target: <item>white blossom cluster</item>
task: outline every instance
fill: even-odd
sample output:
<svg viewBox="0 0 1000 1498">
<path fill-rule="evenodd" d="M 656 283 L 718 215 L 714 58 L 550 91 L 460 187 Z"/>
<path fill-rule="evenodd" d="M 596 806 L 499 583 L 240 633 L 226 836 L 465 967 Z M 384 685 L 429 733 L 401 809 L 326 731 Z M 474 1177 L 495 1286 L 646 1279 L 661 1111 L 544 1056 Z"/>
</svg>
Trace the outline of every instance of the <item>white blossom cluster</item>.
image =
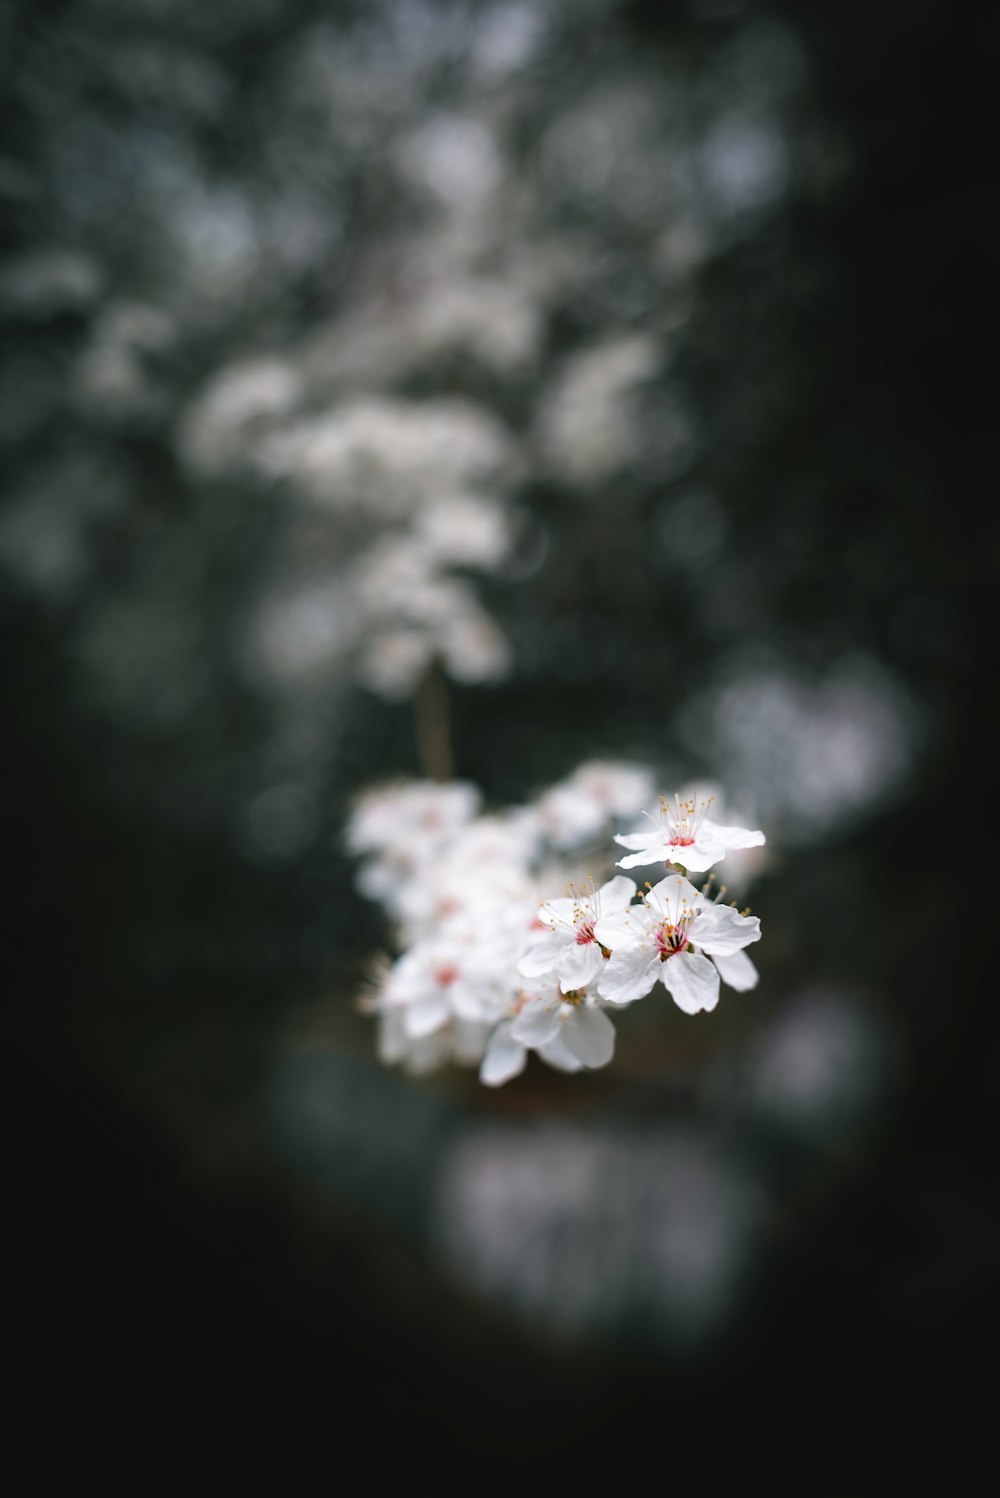
<svg viewBox="0 0 1000 1498">
<path fill-rule="evenodd" d="M 312 673 L 325 681 L 346 671 L 380 696 L 397 701 L 412 695 L 434 662 L 453 680 L 468 684 L 499 680 L 510 670 L 510 650 L 505 636 L 480 599 L 468 573 L 495 573 L 511 552 L 515 519 L 507 496 L 521 463 L 512 434 L 481 405 L 462 399 L 413 400 L 353 395 L 316 412 L 294 414 L 307 382 L 292 365 L 272 360 L 237 364 L 223 371 L 188 411 L 181 446 L 190 467 L 207 477 L 229 471 L 281 486 L 289 502 L 289 553 L 281 586 L 264 599 L 257 622 L 254 662 L 270 680 L 288 680 Z"/>
<path fill-rule="evenodd" d="M 716 1008 L 721 981 L 741 992 L 755 987 L 759 976 L 745 949 L 760 938 L 759 920 L 711 895 L 714 874 L 698 889 L 686 876 L 711 870 L 731 850 L 762 846 L 764 834 L 712 820 L 713 798 L 695 793 L 661 797 L 654 817 L 638 810 L 654 791 L 651 772 L 639 765 L 592 760 L 530 802 L 502 813 L 483 813 L 478 789 L 466 782 L 409 781 L 370 790 L 357 801 L 347 829 L 348 848 L 361 859 L 357 884 L 364 895 L 381 903 L 392 923 L 399 956 L 381 966 L 363 1005 L 378 1018 L 378 1057 L 422 1074 L 449 1060 L 478 1067 L 481 1081 L 495 1087 L 523 1072 L 529 1050 L 561 1072 L 604 1066 L 614 1055 L 615 1034 L 611 1013 L 648 995 L 660 982 L 680 1009 L 689 1014 Z M 659 866 L 663 877 L 642 889 L 624 872 L 596 884 L 595 869 L 606 871 L 601 846 L 624 821 L 632 830 L 613 835 L 625 852 L 617 867 Z"/>
</svg>

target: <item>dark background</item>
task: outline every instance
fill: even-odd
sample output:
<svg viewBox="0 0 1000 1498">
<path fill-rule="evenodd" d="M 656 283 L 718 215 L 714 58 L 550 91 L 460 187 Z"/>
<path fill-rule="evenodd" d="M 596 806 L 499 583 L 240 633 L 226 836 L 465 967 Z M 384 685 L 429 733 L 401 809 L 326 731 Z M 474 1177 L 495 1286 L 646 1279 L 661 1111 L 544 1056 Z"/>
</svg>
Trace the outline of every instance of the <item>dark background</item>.
<svg viewBox="0 0 1000 1498">
<path fill-rule="evenodd" d="M 791 31 L 806 62 L 781 119 L 791 138 L 812 141 L 780 203 L 718 240 L 697 268 L 693 305 L 671 367 L 700 435 L 679 477 L 649 458 L 580 510 L 568 484 L 536 472 L 517 497 L 555 542 L 534 581 L 486 587 L 515 647 L 508 681 L 453 694 L 458 766 L 502 805 L 561 775 L 587 754 L 690 756 L 681 709 L 748 642 L 808 684 L 844 658 L 876 659 L 912 726 L 912 753 L 873 803 L 812 835 L 786 828 L 785 852 L 753 897 L 765 921 L 759 1008 L 719 1035 L 727 1057 L 800 990 L 847 988 L 882 1044 L 881 1099 L 820 1136 L 768 1125 L 713 1076 L 710 1039 L 662 1076 L 525 1080 L 485 1097 L 471 1078 L 417 1084 L 374 1071 L 368 1025 L 349 1006 L 380 922 L 356 896 L 336 838 L 350 796 L 375 773 L 417 773 L 407 709 L 347 684 L 311 792 L 322 807 L 322 836 L 277 863 L 242 856 L 231 832 L 283 705 L 236 672 L 227 642 L 282 530 L 275 504 L 226 478 L 194 483 L 177 457 L 177 411 L 225 358 L 259 346 L 284 348 L 351 300 L 363 265 L 406 216 L 377 160 L 354 160 L 348 143 L 324 178 L 278 85 L 292 41 L 320 20 L 347 36 L 361 8 L 300 4 L 119 7 L 95 4 L 3 7 L 5 265 L 53 247 L 85 250 L 102 269 L 91 294 L 4 293 L 5 486 L 13 500 L 47 485 L 65 515 L 91 514 L 79 493 L 117 492 L 87 529 L 88 565 L 64 587 L 38 587 L 16 547 L 5 552 L 7 947 L 15 1172 L 24 1184 L 9 1221 L 20 1255 L 13 1300 L 28 1324 L 15 1365 L 31 1413 L 99 1455 L 136 1447 L 151 1468 L 208 1434 L 237 1471 L 290 1427 L 285 1461 L 317 1448 L 333 1481 L 498 1480 L 523 1486 L 610 1479 L 753 1481 L 818 1493 L 880 1492 L 939 1460 L 956 1480 L 984 1445 L 998 1233 L 994 1181 L 996 1067 L 989 841 L 995 545 L 982 458 L 991 415 L 986 267 L 995 265 L 996 197 L 983 157 L 991 80 L 984 21 L 937 6 L 602 6 L 559 18 L 544 68 L 522 86 L 520 149 L 605 68 L 696 80 L 739 30 L 762 17 Z M 474 1126 L 528 1127 L 554 1116 L 652 1137 L 662 1124 L 705 1119 L 769 1195 L 767 1241 L 723 1330 L 695 1345 L 643 1333 L 642 1314 L 566 1336 L 454 1280 L 434 1248 L 426 1184 L 451 1139 Z M 218 181 L 336 198 L 344 225 L 289 268 L 264 267 L 240 304 L 185 323 L 142 189 L 145 150 L 176 135 Z M 468 388 L 518 430 L 528 422 L 552 360 L 608 331 L 642 326 L 650 229 L 554 196 L 551 224 L 582 218 L 594 261 L 591 297 L 551 308 L 540 368 L 518 383 L 436 365 L 401 377 L 404 394 Z M 175 312 L 181 329 L 148 378 L 154 397 L 89 406 L 73 394 L 73 372 L 105 304 L 118 293 Z M 290 1011 L 362 1118 L 399 1111 L 395 1138 L 338 1136 L 340 1154 L 292 1158 L 275 1074 Z M 727 513 L 726 539 L 698 574 L 649 544 L 669 484 L 710 486 Z M 123 599 L 108 627 L 155 641 L 117 696 L 94 682 L 75 643 Z M 197 622 L 197 682 L 175 711 L 155 711 L 166 681 L 194 668 L 158 657 L 153 596 Z M 412 110 L 465 86 L 458 42 Z M 223 84 L 181 89 L 175 49 Z M 416 9 L 385 7 L 384 26 L 416 26 Z M 653 380 L 644 417 L 654 428 L 661 387 Z"/>
</svg>

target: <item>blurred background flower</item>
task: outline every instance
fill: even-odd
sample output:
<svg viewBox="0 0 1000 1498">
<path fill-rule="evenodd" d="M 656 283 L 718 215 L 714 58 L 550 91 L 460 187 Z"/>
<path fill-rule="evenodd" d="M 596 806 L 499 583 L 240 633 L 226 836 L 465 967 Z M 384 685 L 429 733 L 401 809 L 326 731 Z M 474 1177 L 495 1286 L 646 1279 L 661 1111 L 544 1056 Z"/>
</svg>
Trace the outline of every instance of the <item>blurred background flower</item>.
<svg viewBox="0 0 1000 1498">
<path fill-rule="evenodd" d="M 33 1361 L 55 1343 L 67 1396 L 83 1388 L 93 1342 L 150 1379 L 145 1419 L 168 1418 L 167 1363 L 217 1410 L 372 1411 L 398 1439 L 366 1452 L 371 1480 L 489 1470 L 522 1487 L 640 1464 L 672 1422 L 661 1463 L 700 1453 L 711 1469 L 732 1419 L 779 1451 L 806 1448 L 797 1492 L 884 1492 L 855 1462 L 844 1400 L 873 1410 L 891 1386 L 916 1414 L 935 1400 L 992 1297 L 998 1241 L 988 1146 L 993 1053 L 971 1025 L 987 986 L 985 943 L 949 932 L 955 877 L 971 872 L 962 790 L 978 804 L 994 550 L 967 519 L 986 404 L 956 338 L 979 320 L 979 258 L 992 214 L 976 161 L 976 23 L 930 7 L 641 0 L 81 0 L 72 6 L 12 2 L 3 8 L 0 581 L 9 681 L 5 727 L 10 944 L 34 1262 L 44 1281 Z M 655 1000 L 621 1016 L 614 1067 L 581 1079 L 529 1066 L 497 1093 L 458 1068 L 416 1076 L 382 1069 L 357 997 L 387 934 L 357 890 L 343 829 L 366 786 L 427 771 L 449 713 L 448 764 L 497 812 L 534 799 L 552 838 L 574 839 L 580 785 L 607 760 L 650 770 L 665 793 L 718 784 L 730 820 L 768 832 L 732 877 L 762 919 L 761 986 L 694 1020 Z"/>
</svg>

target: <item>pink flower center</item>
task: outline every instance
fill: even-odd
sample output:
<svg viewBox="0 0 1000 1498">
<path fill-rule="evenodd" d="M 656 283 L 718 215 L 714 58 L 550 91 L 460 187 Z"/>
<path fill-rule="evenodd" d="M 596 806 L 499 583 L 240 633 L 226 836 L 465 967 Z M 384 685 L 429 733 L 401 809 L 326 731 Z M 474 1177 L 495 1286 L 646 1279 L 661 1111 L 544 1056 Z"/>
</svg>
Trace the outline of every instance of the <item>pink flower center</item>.
<svg viewBox="0 0 1000 1498">
<path fill-rule="evenodd" d="M 459 970 L 453 965 L 449 964 L 441 967 L 436 970 L 434 974 L 435 979 L 439 986 L 443 987 L 447 987 L 459 977 Z"/>
<path fill-rule="evenodd" d="M 595 938 L 593 926 L 593 922 L 585 922 L 577 927 L 575 939 L 576 944 L 585 945 L 594 942 Z"/>
<path fill-rule="evenodd" d="M 669 958 L 683 951 L 689 945 L 689 940 L 686 923 L 676 926 L 672 923 L 664 920 L 655 935 L 655 945 L 661 961 L 665 961 Z"/>
<path fill-rule="evenodd" d="M 711 797 L 698 802 L 693 795 L 682 801 L 678 795 L 671 799 L 661 798 L 660 815 L 671 847 L 689 847 L 695 843 L 711 805 Z"/>
</svg>

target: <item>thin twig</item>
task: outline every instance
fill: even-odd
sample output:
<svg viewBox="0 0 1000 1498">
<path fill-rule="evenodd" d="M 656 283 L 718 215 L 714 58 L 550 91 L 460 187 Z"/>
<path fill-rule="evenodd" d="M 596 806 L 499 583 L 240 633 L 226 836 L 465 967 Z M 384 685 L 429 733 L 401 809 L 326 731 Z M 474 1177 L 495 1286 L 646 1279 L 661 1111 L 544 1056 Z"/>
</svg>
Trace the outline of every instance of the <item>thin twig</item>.
<svg viewBox="0 0 1000 1498">
<path fill-rule="evenodd" d="M 447 781 L 453 777 L 454 769 L 450 730 L 447 684 L 439 662 L 433 659 L 418 686 L 414 702 L 417 750 L 422 773 L 427 778 L 439 781 Z"/>
</svg>

